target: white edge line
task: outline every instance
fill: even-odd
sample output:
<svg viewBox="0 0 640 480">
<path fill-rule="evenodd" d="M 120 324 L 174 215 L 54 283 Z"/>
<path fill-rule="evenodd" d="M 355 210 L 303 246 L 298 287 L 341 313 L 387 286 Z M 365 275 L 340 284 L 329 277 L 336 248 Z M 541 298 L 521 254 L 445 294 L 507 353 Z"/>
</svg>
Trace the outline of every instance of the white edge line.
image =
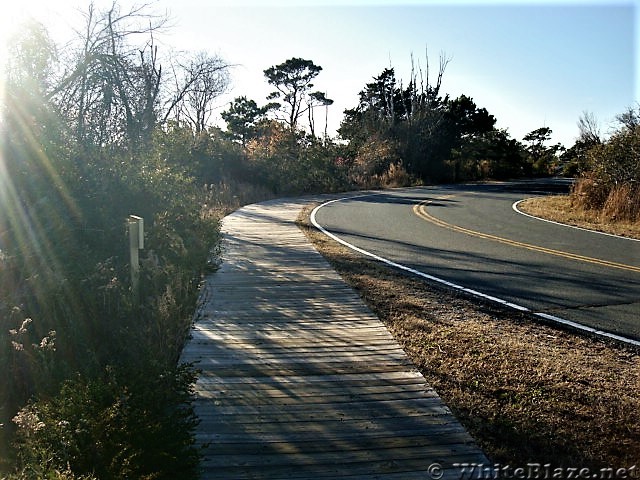
<svg viewBox="0 0 640 480">
<path fill-rule="evenodd" d="M 552 315 L 544 313 L 531 311 L 529 308 L 471 289 L 425 273 L 404 265 L 397 263 L 358 247 L 342 239 L 336 235 L 328 231 L 317 222 L 316 217 L 317 212 L 322 208 L 330 204 L 346 200 L 370 196 L 381 195 L 382 194 L 367 194 L 350 197 L 345 197 L 331 200 L 315 207 L 311 213 L 310 218 L 311 223 L 320 231 L 327 236 L 350 249 L 381 262 L 392 267 L 412 274 L 431 281 L 436 282 L 451 288 L 518 311 L 530 313 L 538 317 L 590 334 L 603 337 L 632 345 L 636 347 L 640 347 L 640 342 L 632 339 L 597 329 Z"/>
<path fill-rule="evenodd" d="M 534 315 L 544 319 L 565 325 L 597 336 L 601 336 L 638 347 L 640 347 L 640 342 L 632 339 L 601 330 L 590 327 L 546 313 L 536 312 Z"/>
<path fill-rule="evenodd" d="M 603 235 L 625 240 L 640 242 L 640 239 L 631 238 L 613 234 L 585 228 L 563 223 L 546 219 L 526 213 L 519 209 L 518 205 L 522 202 L 529 199 L 523 199 L 513 203 L 512 208 L 514 211 L 524 216 L 537 220 L 561 226 L 575 229 L 595 234 Z"/>
</svg>

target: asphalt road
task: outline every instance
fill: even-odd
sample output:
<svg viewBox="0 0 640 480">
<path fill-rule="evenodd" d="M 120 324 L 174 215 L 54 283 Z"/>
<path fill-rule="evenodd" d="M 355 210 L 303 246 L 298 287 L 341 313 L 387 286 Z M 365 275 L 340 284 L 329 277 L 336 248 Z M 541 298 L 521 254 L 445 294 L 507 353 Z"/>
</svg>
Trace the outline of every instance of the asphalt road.
<svg viewBox="0 0 640 480">
<path fill-rule="evenodd" d="M 426 187 L 387 191 L 335 201 L 319 208 L 314 216 L 319 225 L 345 242 L 396 263 L 519 308 L 527 309 L 542 317 L 571 322 L 640 341 L 640 242 L 554 224 L 520 214 L 512 207 L 515 202 L 522 199 L 568 189 L 564 182 L 522 182 Z"/>
</svg>

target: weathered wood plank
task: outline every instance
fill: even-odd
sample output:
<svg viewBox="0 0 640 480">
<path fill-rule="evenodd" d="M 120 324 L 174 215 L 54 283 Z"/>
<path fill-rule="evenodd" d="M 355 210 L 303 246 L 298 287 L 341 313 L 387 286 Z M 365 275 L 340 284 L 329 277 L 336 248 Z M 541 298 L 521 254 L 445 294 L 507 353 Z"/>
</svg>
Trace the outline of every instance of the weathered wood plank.
<svg viewBox="0 0 640 480">
<path fill-rule="evenodd" d="M 275 384 L 266 382 L 260 384 L 226 383 L 211 383 L 198 380 L 198 387 L 203 399 L 214 393 L 219 393 L 230 397 L 263 396 L 270 401 L 278 397 L 293 397 L 302 400 L 308 397 L 313 399 L 319 395 L 325 396 L 338 395 L 353 395 L 364 396 L 370 394 L 380 394 L 392 392 L 400 393 L 407 392 L 420 392 L 424 397 L 436 396 L 435 391 L 421 383 L 405 383 L 344 385 L 344 383 L 328 382 L 317 382 L 305 385 L 303 390 L 298 384 L 290 383 Z"/>
<path fill-rule="evenodd" d="M 314 375 L 322 371 L 328 374 L 349 374 L 367 372 L 387 373 L 401 370 L 402 366 L 390 364 L 376 364 L 367 366 L 366 361 L 359 365 L 324 365 L 317 368 L 307 365 L 271 366 L 267 365 L 262 367 L 249 365 L 236 368 L 232 366 L 228 367 L 215 367 L 216 375 L 222 377 L 251 376 L 262 377 L 292 375 Z M 202 363 L 197 363 L 199 368 L 203 367 Z"/>
<path fill-rule="evenodd" d="M 212 412 L 214 416 L 230 415 L 283 416 L 306 418 L 310 411 L 312 416 L 331 418 L 361 418 L 371 416 L 382 418 L 393 416 L 408 417 L 413 416 L 446 414 L 450 412 L 442 403 L 438 397 L 429 397 L 406 399 L 389 399 L 384 402 L 359 400 L 346 403 L 328 403 L 321 397 L 314 402 L 301 402 L 295 399 L 286 405 L 278 405 L 273 403 L 242 405 L 216 405 Z M 199 399 L 197 405 L 201 406 L 204 399 Z"/>
<path fill-rule="evenodd" d="M 429 436 L 438 436 L 442 431 L 464 433 L 464 428 L 457 422 L 451 422 L 449 417 L 443 415 L 428 417 L 395 417 L 375 419 L 370 418 L 360 419 L 347 419 L 328 421 L 321 424 L 317 422 L 287 422 L 283 421 L 265 422 L 258 424 L 246 422 L 240 423 L 233 421 L 229 421 L 228 417 L 220 418 L 210 417 L 206 419 L 206 428 L 201 429 L 197 436 L 205 443 L 207 438 L 217 435 L 233 435 L 228 439 L 235 441 L 242 438 L 244 442 L 268 440 L 272 437 L 281 438 L 295 436 L 314 438 L 321 442 L 326 438 L 357 438 L 363 435 L 385 438 L 419 433 L 423 435 L 428 431 Z"/>
<path fill-rule="evenodd" d="M 330 353 L 335 351 L 365 353 L 381 353 L 402 351 L 397 345 L 389 345 L 388 339 L 383 339 L 375 343 L 346 343 L 340 340 L 331 342 L 310 344 L 301 339 L 297 342 L 288 342 L 284 344 L 273 342 L 258 344 L 243 344 L 243 350 L 242 354 L 253 355 L 283 354 L 310 354 L 308 353 L 321 354 L 324 352 Z M 210 339 L 207 335 L 202 335 L 201 338 L 192 337 L 189 347 L 195 349 L 202 347 L 207 348 L 207 355 L 214 355 L 218 350 L 232 356 L 235 352 L 233 348 L 226 347 L 218 349 L 212 349 Z"/>
<path fill-rule="evenodd" d="M 316 438 L 310 438 L 306 436 L 272 436 L 247 442 L 242 439 L 226 436 L 222 436 L 219 440 L 209 439 L 210 444 L 208 456 L 213 457 L 226 457 L 214 459 L 221 466 L 243 460 L 238 457 L 251 456 L 253 461 L 257 463 L 261 461 L 260 457 L 276 455 L 293 455 L 302 450 L 308 455 L 321 456 L 342 455 L 348 453 L 355 457 L 364 456 L 371 458 L 375 451 L 392 449 L 401 451 L 408 459 L 422 454 L 418 451 L 439 450 L 444 450 L 452 453 L 457 451 L 457 447 L 464 438 L 464 431 L 457 432 L 439 431 L 438 435 L 426 436 L 421 432 L 407 432 L 403 435 L 383 436 L 337 436 L 333 438 L 323 438 L 321 442 Z"/>
<path fill-rule="evenodd" d="M 287 451 L 271 454 L 255 455 L 240 453 L 233 455 L 226 453 L 220 455 L 208 454 L 204 462 L 204 466 L 213 465 L 224 468 L 226 466 L 237 466 L 263 468 L 269 466 L 295 466 L 304 467 L 317 465 L 330 466 L 342 462 L 350 464 L 374 462 L 384 460 L 400 463 L 413 460 L 423 463 L 425 458 L 441 458 L 454 457 L 463 453 L 464 445 L 458 444 L 428 445 L 421 445 L 402 448 L 385 445 L 378 445 L 378 449 L 370 448 L 359 450 L 348 450 L 344 451 L 334 450 L 326 452 L 309 452 L 309 454 L 301 454 L 297 452 L 288 453 Z"/>
<path fill-rule="evenodd" d="M 401 352 L 394 351 L 380 352 L 363 352 L 343 351 L 338 349 L 323 351 L 296 353 L 285 353 L 279 354 L 282 350 L 271 353 L 260 351 L 243 355 L 240 351 L 209 354 L 206 345 L 201 344 L 191 352 L 207 356 L 206 360 L 200 360 L 199 365 L 204 366 L 206 361 L 221 365 L 232 365 L 245 364 L 250 365 L 290 363 L 296 364 L 301 362 L 310 364 L 319 363 L 354 362 L 398 362 L 403 363 L 408 362 Z"/>
<path fill-rule="evenodd" d="M 388 458 L 380 460 L 347 463 L 343 462 L 317 465 L 307 465 L 303 468 L 297 465 L 275 466 L 265 465 L 260 468 L 260 476 L 255 475 L 255 468 L 242 466 L 232 467 L 225 467 L 204 465 L 203 478 L 215 478 L 252 479 L 259 478 L 297 480 L 333 479 L 364 480 L 423 480 L 431 478 L 428 468 L 430 464 L 420 459 L 405 460 L 401 462 Z M 460 480 L 461 476 L 459 469 L 447 468 L 442 471 L 442 480 Z M 448 456 L 452 463 L 474 462 L 469 455 Z M 482 463 L 483 456 L 478 456 L 474 463 Z"/>
<path fill-rule="evenodd" d="M 318 382 L 326 382 L 341 383 L 349 386 L 353 385 L 372 384 L 393 384 L 405 382 L 417 382 L 424 383 L 424 379 L 418 370 L 410 370 L 379 373 L 381 372 L 362 372 L 355 374 L 347 374 L 335 375 L 324 373 L 320 375 L 312 375 L 298 376 L 294 375 L 282 376 L 273 376 L 262 378 L 247 375 L 221 380 L 215 372 L 206 370 L 202 371 L 199 377 L 199 382 L 203 382 L 217 383 L 221 381 L 227 384 L 240 383 L 247 385 L 250 384 L 270 384 L 285 385 L 290 384 L 302 386 Z"/>
</svg>

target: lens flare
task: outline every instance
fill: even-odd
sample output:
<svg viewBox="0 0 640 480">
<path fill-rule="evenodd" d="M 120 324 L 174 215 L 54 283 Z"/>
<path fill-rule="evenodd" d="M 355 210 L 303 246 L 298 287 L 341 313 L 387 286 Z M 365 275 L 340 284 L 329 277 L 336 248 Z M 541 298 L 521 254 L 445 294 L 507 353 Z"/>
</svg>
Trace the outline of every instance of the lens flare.
<svg viewBox="0 0 640 480">
<path fill-rule="evenodd" d="M 63 139 L 56 134 L 58 124 L 46 98 L 46 70 L 37 71 L 46 66 L 50 52 L 47 28 L 30 15 L 30 10 L 38 4 L 30 1 L 25 7 L 5 5 L 0 21 L 0 272 L 12 256 L 20 259 L 21 265 L 32 267 L 34 271 L 42 271 L 44 266 L 53 273 L 57 271 L 56 247 L 50 233 L 63 231 L 70 228 L 69 221 L 76 219 L 78 210 L 66 186 L 61 171 L 64 167 L 63 157 L 57 150 Z"/>
</svg>

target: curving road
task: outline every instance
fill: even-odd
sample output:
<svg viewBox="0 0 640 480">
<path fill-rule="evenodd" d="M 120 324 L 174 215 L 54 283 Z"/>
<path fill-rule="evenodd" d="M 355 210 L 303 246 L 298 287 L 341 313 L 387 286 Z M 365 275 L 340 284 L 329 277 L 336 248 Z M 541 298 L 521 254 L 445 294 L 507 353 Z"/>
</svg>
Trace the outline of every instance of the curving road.
<svg viewBox="0 0 640 480">
<path fill-rule="evenodd" d="M 519 213 L 513 207 L 515 202 L 529 197 L 567 189 L 567 183 L 560 181 L 530 181 L 484 184 L 425 187 L 380 192 L 338 200 L 324 205 L 316 210 L 315 219 L 319 226 L 342 241 L 360 249 L 440 282 L 449 282 L 454 286 L 551 320 L 574 324 L 628 338 L 640 346 L 640 241 L 605 235 L 542 221 Z"/>
</svg>

